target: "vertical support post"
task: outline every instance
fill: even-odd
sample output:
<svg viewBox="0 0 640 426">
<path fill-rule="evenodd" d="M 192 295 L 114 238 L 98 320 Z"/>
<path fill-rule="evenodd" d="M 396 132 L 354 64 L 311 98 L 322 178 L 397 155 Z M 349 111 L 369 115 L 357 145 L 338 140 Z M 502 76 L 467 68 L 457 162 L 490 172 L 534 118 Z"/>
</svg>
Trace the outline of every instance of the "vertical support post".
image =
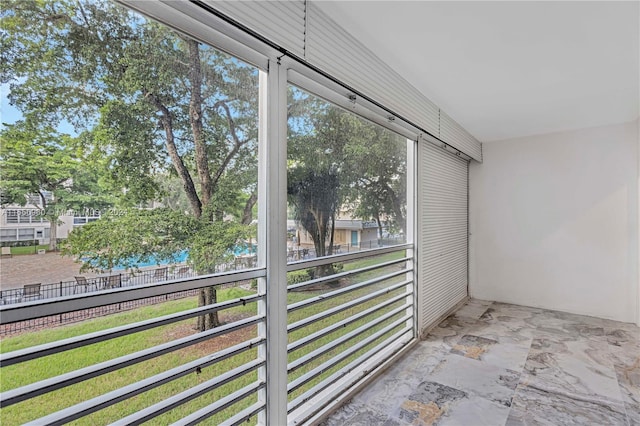
<svg viewBox="0 0 640 426">
<path fill-rule="evenodd" d="M 61 280 L 59 283 L 59 296 L 62 297 L 63 295 L 63 283 Z M 59 323 L 62 324 L 63 320 L 63 316 L 62 312 L 59 316 Z"/>
<path fill-rule="evenodd" d="M 407 155 L 406 159 L 407 163 L 407 176 L 406 180 L 407 184 L 406 190 L 407 196 L 406 198 L 407 202 L 406 211 L 407 213 L 405 234 L 407 243 L 412 244 L 413 249 L 407 249 L 407 257 L 411 259 L 407 263 L 407 267 L 413 271 L 407 273 L 406 279 L 411 281 L 410 285 L 413 289 L 413 295 L 407 298 L 407 302 L 413 302 L 413 306 L 407 310 L 407 314 L 412 314 L 412 319 L 406 322 L 408 326 L 412 326 L 414 337 L 418 337 L 418 300 L 418 275 L 416 257 L 417 249 L 416 245 L 417 217 L 416 209 L 417 185 L 417 171 L 416 156 L 417 142 L 407 138 Z"/>
<path fill-rule="evenodd" d="M 266 314 L 266 324 L 260 324 L 258 328 L 260 335 L 266 337 L 266 345 L 261 345 L 258 355 L 266 360 L 266 367 L 259 370 L 259 379 L 266 381 L 266 389 L 259 394 L 259 398 L 266 403 L 266 411 L 261 414 L 258 420 L 259 424 L 276 425 L 286 424 L 287 414 L 287 306 L 286 269 L 286 214 L 287 198 L 286 189 L 287 167 L 287 77 L 286 67 L 277 60 L 270 59 L 268 74 L 260 71 L 259 132 L 259 173 L 258 216 L 259 220 L 258 251 L 258 267 L 266 267 L 266 278 L 258 281 L 258 294 L 266 294 L 266 301 L 258 304 L 259 313 Z"/>
</svg>

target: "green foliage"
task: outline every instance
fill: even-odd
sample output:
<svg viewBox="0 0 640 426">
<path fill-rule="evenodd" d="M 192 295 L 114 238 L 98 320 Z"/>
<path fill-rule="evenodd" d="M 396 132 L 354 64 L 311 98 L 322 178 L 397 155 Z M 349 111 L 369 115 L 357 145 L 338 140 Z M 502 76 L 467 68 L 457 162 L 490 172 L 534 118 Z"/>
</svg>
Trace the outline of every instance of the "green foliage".
<svg viewBox="0 0 640 426">
<path fill-rule="evenodd" d="M 287 273 L 287 284 L 288 286 L 304 282 L 310 280 L 311 278 L 309 274 L 308 270 L 298 270 L 300 271 L 295 271 Z"/>
<path fill-rule="evenodd" d="M 341 209 L 349 208 L 352 214 L 365 220 L 374 219 L 381 225 L 383 219 L 400 229 L 404 229 L 406 213 L 406 139 L 370 122 L 295 88 L 289 90 L 288 171 L 288 194 L 293 216 L 311 236 L 318 256 L 331 254 L 333 223 Z"/>
<path fill-rule="evenodd" d="M 191 213 L 198 218 L 204 206 L 213 205 L 218 220 L 230 214 L 240 219 L 255 190 L 257 174 L 257 121 L 258 73 L 256 69 L 118 5 L 106 0 L 5 0 L 1 12 L 3 60 L 0 64 L 0 82 L 9 84 L 10 103 L 37 122 L 55 129 L 66 122 L 72 124 L 83 139 L 82 148 L 87 161 L 90 157 L 92 171 L 98 174 L 102 190 L 114 196 L 120 206 L 130 207 L 163 197 L 167 191 L 161 187 L 159 177 L 171 174 L 180 180 L 179 190 L 186 196 Z"/>
<path fill-rule="evenodd" d="M 132 209 L 120 212 L 109 212 L 99 219 L 73 231 L 63 247 L 63 254 L 84 260 L 81 270 L 110 270 L 117 265 L 135 270 L 137 263 L 149 261 L 152 256 L 157 262 L 175 262 L 176 255 L 185 250 L 190 251 L 188 260 L 199 273 L 210 272 L 217 265 L 223 263 L 233 256 L 232 249 L 238 241 L 250 235 L 251 228 L 231 222 L 210 222 L 166 208 L 147 210 Z"/>
<path fill-rule="evenodd" d="M 68 136 L 60 135 L 51 128 L 45 128 L 39 129 L 30 122 L 21 121 L 4 129 L 0 133 L 0 167 L 2 171 L 2 180 L 0 184 L 4 202 L 25 204 L 27 194 L 40 194 L 44 191 L 57 192 L 68 191 L 72 184 L 72 175 L 79 165 L 74 153 L 69 147 Z"/>
<path fill-rule="evenodd" d="M 166 209 L 142 210 L 131 209 L 127 211 L 109 212 L 99 220 L 89 223 L 84 226 L 73 231 L 63 246 L 63 254 L 77 257 L 85 260 L 81 269 L 110 270 L 117 265 L 121 265 L 127 268 L 132 268 L 140 261 L 147 262 L 152 255 L 159 261 L 170 261 L 176 253 L 185 248 L 190 238 L 197 232 L 199 225 L 197 220 Z"/>
<path fill-rule="evenodd" d="M 189 244 L 189 262 L 193 264 L 196 270 L 202 273 L 208 273 L 213 272 L 214 265 L 219 265 L 233 259 L 234 255 L 232 251 L 235 245 L 248 238 L 251 234 L 251 228 L 234 222 L 208 222 L 200 221 L 201 225 L 196 235 L 194 235 Z"/>
</svg>

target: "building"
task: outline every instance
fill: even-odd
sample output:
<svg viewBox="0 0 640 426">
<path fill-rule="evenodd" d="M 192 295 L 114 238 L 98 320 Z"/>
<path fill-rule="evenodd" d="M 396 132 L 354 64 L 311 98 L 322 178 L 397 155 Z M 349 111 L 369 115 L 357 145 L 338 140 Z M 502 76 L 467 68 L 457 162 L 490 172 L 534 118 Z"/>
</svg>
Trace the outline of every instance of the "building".
<svg viewBox="0 0 640 426">
<path fill-rule="evenodd" d="M 259 70 L 260 156 L 257 267 L 231 273 L 173 280 L 154 286 L 111 289 L 86 295 L 0 306 L 1 323 L 10 324 L 219 285 L 255 280 L 256 292 L 208 306 L 214 312 L 256 304 L 249 316 L 232 318 L 220 327 L 168 341 L 2 393 L 3 411 L 25 400 L 135 365 L 136 374 L 158 357 L 241 330 L 249 330 L 241 340 L 104 393 L 34 420 L 42 425 L 76 420 L 180 378 L 195 379 L 186 388 L 112 420 L 136 424 L 185 407 L 178 420 L 183 423 L 317 424 L 328 418 L 330 424 L 433 424 L 437 422 L 463 424 L 631 424 L 640 422 L 639 358 L 640 350 L 640 237 L 639 2 L 332 2 L 153 2 L 121 0 L 124 5 L 222 50 Z M 292 85 L 407 139 L 408 189 L 406 243 L 366 252 L 341 253 L 340 263 L 361 261 L 355 269 L 333 270 L 334 259 L 311 259 L 289 262 L 283 247 L 287 242 L 287 98 Z M 3 355 L 3 367 L 43 357 L 188 319 L 202 312 L 187 310 L 145 321 Z M 429 365 L 432 354 L 419 352 L 435 338 L 438 354 L 458 358 L 448 384 Z M 519 354 L 508 371 L 481 358 L 504 337 L 496 329 L 506 333 L 501 360 Z M 352 222 L 340 228 L 345 241 L 354 242 L 366 226 Z M 201 373 L 239 354 L 247 355 L 208 378 Z M 471 297 L 488 301 L 466 306 L 476 314 L 448 317 Z M 377 379 L 384 380 L 385 395 L 358 394 Z M 402 369 L 402 380 L 383 376 L 406 362 L 421 368 Z M 457 389 L 462 380 L 482 376 L 473 388 Z M 448 417 L 455 403 L 467 407 L 459 418 Z M 229 390 L 222 386 L 242 377 L 242 383 Z M 337 419 L 329 417 L 342 404 L 348 404 Z M 486 312 L 494 302 L 504 310 Z M 328 274 L 307 275 L 314 267 Z M 195 408 L 186 404 L 204 395 Z"/>
<path fill-rule="evenodd" d="M 26 241 L 36 241 L 40 244 L 48 244 L 50 240 L 50 229 L 52 224 L 42 216 L 42 210 L 38 205 L 32 204 L 28 204 L 24 206 L 16 205 L 7 205 L 0 208 L 0 242 L 7 243 Z M 60 220 L 57 226 L 57 238 L 61 239 L 65 239 L 74 228 L 96 220 L 100 217 L 99 212 L 84 212 L 77 214 L 73 212 L 69 212 L 60 216 Z"/>
<path fill-rule="evenodd" d="M 379 228 L 377 222 L 373 221 L 365 221 L 357 219 L 337 219 L 335 224 L 334 241 L 334 246 L 340 246 L 339 250 L 348 250 L 348 248 L 354 248 L 358 249 L 362 247 L 370 248 L 377 247 L 379 239 Z M 288 244 L 294 246 L 299 244 L 304 247 L 313 247 L 313 240 L 309 234 L 293 220 L 289 219 L 287 222 L 288 234 L 290 236 Z"/>
</svg>

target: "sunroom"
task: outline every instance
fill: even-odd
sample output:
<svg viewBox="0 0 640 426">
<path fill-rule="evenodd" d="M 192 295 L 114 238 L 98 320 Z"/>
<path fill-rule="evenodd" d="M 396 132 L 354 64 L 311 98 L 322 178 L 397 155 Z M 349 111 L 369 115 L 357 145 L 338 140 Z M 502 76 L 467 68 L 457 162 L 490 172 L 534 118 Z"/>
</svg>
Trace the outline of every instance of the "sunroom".
<svg viewBox="0 0 640 426">
<path fill-rule="evenodd" d="M 20 278 L 3 278 L 0 294 L 0 418 L 3 424 L 359 424 L 640 424 L 640 272 L 639 3 L 575 2 L 568 3 L 243 1 L 48 0 L 41 2 L 11 2 L 2 12 L 6 59 L 3 63 L 2 194 L 12 203 L 45 189 L 55 195 L 41 215 L 52 224 L 78 211 L 99 211 L 92 222 L 72 230 L 57 252 L 32 255 L 52 271 L 48 283 L 21 264 L 23 256 L 2 257 L 2 267 L 19 271 Z M 25 158 L 49 159 L 25 167 Z"/>
</svg>

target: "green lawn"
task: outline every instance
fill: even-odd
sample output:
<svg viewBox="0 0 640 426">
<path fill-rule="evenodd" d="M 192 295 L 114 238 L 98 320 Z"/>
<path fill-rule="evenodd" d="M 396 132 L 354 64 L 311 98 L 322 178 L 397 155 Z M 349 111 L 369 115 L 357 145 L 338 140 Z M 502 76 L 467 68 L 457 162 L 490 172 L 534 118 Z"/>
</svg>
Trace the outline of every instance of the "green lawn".
<svg viewBox="0 0 640 426">
<path fill-rule="evenodd" d="M 5 425 L 20 424 L 124 386 L 256 336 L 256 326 L 224 336 L 211 341 L 180 350 L 92 379 L 68 387 L 0 410 L 0 424 Z M 8 367 L 1 369 L 0 391 L 8 390 L 163 343 L 194 333 L 192 320 L 169 325 Z M 189 309 L 196 306 L 196 298 L 188 298 L 145 307 L 76 324 L 44 330 L 4 339 L 0 343 L 0 352 L 6 352 L 89 333 Z M 110 423 L 252 360 L 257 356 L 257 350 L 253 349 L 203 369 L 201 374 L 185 376 L 88 416 L 75 423 L 89 425 Z M 258 375 L 254 372 L 224 386 L 153 420 L 152 424 L 168 424 L 255 380 Z M 339 305 L 404 279 L 402 275 L 392 280 L 332 298 L 291 313 L 288 318 L 290 323 Z M 397 290 L 289 334 L 289 342 L 293 341 L 349 317 L 402 291 Z M 290 362 L 372 320 L 383 313 L 376 313 L 338 330 L 288 355 Z M 387 321 L 293 372 L 288 377 L 292 380 L 319 365 L 331 357 L 388 324 Z M 256 314 L 256 303 L 223 311 L 221 321 L 232 321 Z M 403 253 L 392 253 L 373 259 L 366 259 L 344 265 L 344 270 L 351 270 L 401 257 Z M 365 348 L 339 365 L 327 371 L 289 396 L 290 400 L 316 384 L 360 354 L 366 352 Z M 211 424 L 215 424 L 255 402 L 255 397 L 241 401 L 211 419 Z M 219 301 L 246 296 L 251 292 L 237 288 L 218 290 Z M 376 271 L 359 274 L 341 285 L 362 281 L 399 268 L 395 266 Z M 289 293 L 289 304 L 336 289 L 329 288 L 325 290 Z M 384 311 L 400 305 L 400 301 Z"/>
<path fill-rule="evenodd" d="M 172 368 L 211 353 L 211 344 L 219 349 L 233 345 L 256 335 L 256 331 L 254 327 L 246 330 L 244 335 L 224 336 L 211 343 L 204 343 L 174 352 L 58 390 L 0 410 L 0 424 L 5 425 L 18 425 Z M 192 329 L 196 319 L 181 322 L 114 339 L 31 361 L 3 368 L 0 389 L 4 391 L 51 377 L 157 345 L 196 332 Z M 72 325 L 35 332 L 1 340 L 0 351 L 6 352 L 160 316 L 196 307 L 196 298 L 188 298 L 145 307 Z M 237 356 L 203 369 L 201 374 L 184 377 L 93 414 L 77 422 L 77 424 L 106 424 L 160 401 L 171 395 L 187 389 L 256 358 L 256 350 L 249 350 Z M 174 421 L 207 404 L 207 399 L 201 398 L 156 419 L 155 424 L 165 424 Z M 256 303 L 226 310 L 221 320 L 256 314 Z M 219 301 L 245 296 L 252 293 L 241 289 L 233 288 L 218 291 Z M 232 382 L 217 389 L 218 394 L 223 395 L 232 392 L 239 384 Z M 255 373 L 244 377 L 245 384 L 255 380 Z M 217 417 L 221 420 L 229 416 L 229 412 L 223 412 Z M 242 401 L 248 406 L 250 401 Z"/>
<path fill-rule="evenodd" d="M 11 247 L 11 254 L 13 255 L 17 255 L 36 254 L 38 249 L 43 249 L 48 251 L 49 249 L 49 245 L 40 245 L 36 246 L 16 247 Z"/>
</svg>

